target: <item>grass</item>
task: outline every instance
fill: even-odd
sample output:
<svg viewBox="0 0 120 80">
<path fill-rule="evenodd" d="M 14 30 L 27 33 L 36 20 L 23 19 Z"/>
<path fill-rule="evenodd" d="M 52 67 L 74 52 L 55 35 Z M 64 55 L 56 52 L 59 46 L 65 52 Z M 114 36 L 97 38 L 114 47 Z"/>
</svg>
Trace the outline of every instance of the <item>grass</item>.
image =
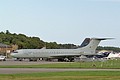
<svg viewBox="0 0 120 80">
<path fill-rule="evenodd" d="M 99 62 L 101 61 L 91 62 L 74 62 L 60 63 L 48 64 L 44 64 L 30 65 L 6 65 L 8 66 L 4 65 L 0 65 L 0 68 L 99 68 L 114 69 L 120 69 L 120 60 L 107 60 L 109 61 Z"/>
<path fill-rule="evenodd" d="M 71 72 L 50 72 L 38 73 L 34 73 L 20 74 L 0 74 L 0 80 L 119 80 L 120 78 L 120 72 L 118 71 L 73 71 Z"/>
<path fill-rule="evenodd" d="M 47 72 L 35 73 L 31 73 L 15 74 L 0 74 L 0 80 L 120 80 L 120 71 L 67 71 L 65 72 Z M 94 62 L 76 62 L 60 63 L 50 64 L 46 64 L 30 65 L 9 65 L 3 66 L 5 65 L 0 65 L 0 68 L 109 68 L 120 69 L 120 60 L 107 60 L 109 61 L 99 62 L 100 61 Z"/>
</svg>

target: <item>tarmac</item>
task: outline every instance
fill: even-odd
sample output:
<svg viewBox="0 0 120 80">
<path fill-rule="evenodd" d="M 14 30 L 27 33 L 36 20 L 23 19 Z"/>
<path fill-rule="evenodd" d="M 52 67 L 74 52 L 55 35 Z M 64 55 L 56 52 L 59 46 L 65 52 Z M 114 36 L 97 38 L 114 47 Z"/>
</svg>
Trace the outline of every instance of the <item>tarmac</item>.
<svg viewBox="0 0 120 80">
<path fill-rule="evenodd" d="M 13 74 L 26 73 L 32 73 L 45 72 L 58 72 L 71 71 L 120 71 L 120 69 L 64 69 L 54 68 L 56 69 L 50 68 L 0 68 L 0 74 Z"/>
<path fill-rule="evenodd" d="M 120 71 L 120 69 L 77 69 L 73 68 L 75 69 L 71 68 L 72 69 L 68 68 L 70 69 L 66 68 L 65 69 L 61 68 L 0 68 L 0 74 L 12 74 L 27 73 L 31 73 L 46 72 L 56 72 L 71 71 Z M 44 64 L 49 64 L 60 63 L 60 62 L 52 62 L 40 61 L 36 62 L 22 61 L 18 61 L 9 60 L 5 61 L 0 61 L 0 65 L 6 65 L 4 66 L 11 65 L 29 65 Z M 61 63 L 65 63 L 66 62 L 62 62 Z"/>
<path fill-rule="evenodd" d="M 42 61 L 35 61 L 37 62 L 31 61 L 32 62 L 26 61 L 0 61 L 0 65 L 32 65 L 45 64 L 49 64 L 60 63 L 58 62 L 54 62 Z M 63 63 L 65 62 L 60 62 Z"/>
</svg>

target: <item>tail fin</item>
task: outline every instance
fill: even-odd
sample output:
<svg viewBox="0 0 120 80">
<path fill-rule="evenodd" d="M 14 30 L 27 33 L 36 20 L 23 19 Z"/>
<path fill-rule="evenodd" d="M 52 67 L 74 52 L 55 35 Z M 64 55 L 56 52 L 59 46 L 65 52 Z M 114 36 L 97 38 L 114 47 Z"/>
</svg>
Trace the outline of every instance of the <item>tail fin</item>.
<svg viewBox="0 0 120 80">
<path fill-rule="evenodd" d="M 111 38 L 93 38 L 89 39 L 91 38 L 86 38 L 81 45 L 79 49 L 84 53 L 82 54 L 87 54 L 85 55 L 91 54 L 95 54 L 95 51 L 97 47 L 101 40 L 113 39 Z"/>
</svg>

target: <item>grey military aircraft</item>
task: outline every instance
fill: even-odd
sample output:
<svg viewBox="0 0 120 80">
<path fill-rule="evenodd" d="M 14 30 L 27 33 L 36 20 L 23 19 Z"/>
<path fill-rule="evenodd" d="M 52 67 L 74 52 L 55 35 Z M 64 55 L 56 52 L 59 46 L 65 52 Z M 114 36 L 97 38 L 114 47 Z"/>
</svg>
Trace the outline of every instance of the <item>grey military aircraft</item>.
<svg viewBox="0 0 120 80">
<path fill-rule="evenodd" d="M 17 59 L 17 60 L 28 59 L 31 61 L 37 61 L 38 59 L 45 58 L 50 59 L 55 58 L 53 59 L 58 59 L 58 61 L 63 61 L 67 58 L 70 62 L 71 61 L 76 57 L 78 57 L 82 55 L 92 55 L 96 54 L 95 52 L 97 47 L 101 40 L 105 40 L 110 38 L 86 38 L 81 45 L 80 48 L 74 49 L 48 49 L 44 48 L 40 49 L 23 49 L 17 50 L 11 53 L 11 56 Z"/>
</svg>

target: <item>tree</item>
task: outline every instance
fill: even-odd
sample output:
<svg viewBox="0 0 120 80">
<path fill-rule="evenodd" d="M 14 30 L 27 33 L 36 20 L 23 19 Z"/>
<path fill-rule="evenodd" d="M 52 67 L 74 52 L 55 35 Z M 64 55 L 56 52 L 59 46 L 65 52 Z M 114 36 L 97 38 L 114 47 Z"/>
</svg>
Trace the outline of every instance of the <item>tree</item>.
<svg viewBox="0 0 120 80">
<path fill-rule="evenodd" d="M 10 30 L 6 30 L 6 34 L 12 34 L 8 31 Z"/>
<path fill-rule="evenodd" d="M 0 43 L 2 43 L 2 39 L 0 37 Z"/>
</svg>

